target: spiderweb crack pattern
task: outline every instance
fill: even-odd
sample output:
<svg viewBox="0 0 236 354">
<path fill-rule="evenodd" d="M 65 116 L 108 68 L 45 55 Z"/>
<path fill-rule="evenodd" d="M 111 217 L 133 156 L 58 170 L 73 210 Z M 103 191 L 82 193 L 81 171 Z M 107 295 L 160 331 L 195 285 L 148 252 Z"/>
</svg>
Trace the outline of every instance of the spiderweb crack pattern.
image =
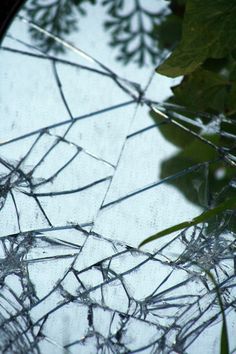
<svg viewBox="0 0 236 354">
<path fill-rule="evenodd" d="M 123 206 L 139 197 L 149 198 L 149 193 L 156 193 L 171 180 L 179 180 L 189 174 L 206 173 L 217 160 L 234 167 L 234 157 L 230 150 L 221 148 L 187 127 L 188 134 L 197 135 L 202 144 L 207 144 L 218 154 L 217 158 L 188 166 L 173 175 L 152 181 L 137 179 L 137 187 L 124 184 L 120 190 L 116 189 L 126 157 L 130 158 L 129 149 L 141 139 L 157 132 L 157 125 L 150 122 L 137 129 L 133 128 L 136 120 L 153 106 L 165 112 L 159 125 L 176 124 L 176 111 L 148 98 L 148 89 L 151 82 L 144 89 L 137 83 L 124 79 L 96 59 L 56 37 L 22 17 L 18 18 L 25 23 L 80 55 L 91 63 L 86 65 L 42 53 L 39 49 L 13 36 L 11 40 L 26 48 L 2 46 L 1 53 L 9 53 L 13 56 L 24 57 L 49 63 L 54 78 L 53 89 L 57 91 L 68 118 L 43 126 L 0 142 L 1 237 L 0 242 L 0 351 L 4 353 L 184 353 L 198 337 L 221 318 L 214 287 L 192 261 L 198 262 L 214 273 L 223 298 L 225 309 L 235 310 L 235 234 L 229 227 L 234 215 L 228 212 L 207 234 L 205 225 L 200 225 L 168 238 L 153 249 L 139 250 L 128 235 L 129 228 L 122 237 L 116 237 L 117 232 L 107 232 L 116 213 L 127 213 Z M 63 71 L 64 67 L 78 70 L 101 81 L 106 80 L 127 98 L 123 101 L 114 103 L 91 112 L 76 116 L 66 94 Z M 103 139 L 99 132 L 91 137 L 96 143 L 92 149 L 89 140 L 81 139 L 79 133 L 83 128 L 83 122 L 101 121 L 108 116 L 108 135 L 119 128 L 119 142 L 113 151 L 104 152 Z M 178 119 L 186 120 L 185 115 L 178 113 Z M 232 189 L 234 185 L 232 180 L 225 188 Z M 89 136 L 88 128 L 93 125 L 84 126 Z"/>
</svg>

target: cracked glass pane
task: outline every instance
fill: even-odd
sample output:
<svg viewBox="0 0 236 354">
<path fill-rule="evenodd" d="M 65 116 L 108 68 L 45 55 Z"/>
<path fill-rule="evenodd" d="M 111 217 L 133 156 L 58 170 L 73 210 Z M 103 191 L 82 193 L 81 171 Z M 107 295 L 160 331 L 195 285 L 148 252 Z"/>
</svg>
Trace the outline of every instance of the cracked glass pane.
<svg viewBox="0 0 236 354">
<path fill-rule="evenodd" d="M 208 275 L 209 270 L 218 284 L 226 314 L 231 349 L 231 353 L 236 353 L 235 330 L 236 285 L 235 280 L 235 210 L 228 210 L 212 216 L 209 220 L 176 232 L 139 248 L 139 243 L 152 234 L 195 217 L 226 197 L 235 195 L 235 135 L 230 131 L 235 122 L 226 117 L 188 111 L 183 107 L 164 102 L 171 93 L 170 87 L 179 82 L 156 74 L 154 69 L 167 53 L 158 50 L 151 29 L 167 11 L 165 1 L 118 0 L 112 1 L 57 1 L 29 0 L 14 19 L 2 43 L 0 53 L 0 267 L 0 353 L 82 353 L 143 353 L 180 353 L 197 354 L 201 352 L 211 354 L 220 353 L 221 313 L 215 287 Z"/>
</svg>

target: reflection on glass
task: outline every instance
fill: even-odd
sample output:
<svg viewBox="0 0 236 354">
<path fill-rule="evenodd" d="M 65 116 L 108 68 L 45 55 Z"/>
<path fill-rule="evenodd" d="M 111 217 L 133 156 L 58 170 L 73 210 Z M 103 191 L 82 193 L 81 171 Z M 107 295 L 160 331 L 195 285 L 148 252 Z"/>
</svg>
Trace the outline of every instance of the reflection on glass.
<svg viewBox="0 0 236 354">
<path fill-rule="evenodd" d="M 235 193 L 235 185 L 232 146 L 222 138 L 219 130 L 209 130 L 215 124 L 214 115 L 203 118 L 199 112 L 180 111 L 179 102 L 166 101 L 171 94 L 170 87 L 177 83 L 155 74 L 154 66 L 167 51 L 163 43 L 155 44 L 160 23 L 168 27 L 170 22 L 179 29 L 178 23 L 169 17 L 169 11 L 164 1 L 47 1 L 29 0 L 15 20 L 2 44 L 0 56 L 1 123 L 0 132 L 0 253 L 1 260 L 0 317 L 0 350 L 4 353 L 181 353 L 196 354 L 207 349 L 209 354 L 219 353 L 220 310 L 212 283 L 196 264 L 213 273 L 221 292 L 224 305 L 229 310 L 235 306 L 234 256 L 235 246 L 235 219 L 233 211 L 228 211 L 214 217 L 208 222 L 169 236 L 140 249 L 136 247 L 147 236 L 185 220 L 190 220 L 219 200 Z M 233 311 L 228 312 L 229 333 L 233 333 Z M 152 110 L 156 107 L 168 115 L 168 120 Z M 220 126 L 231 123 L 222 116 Z M 188 129 L 176 128 L 176 122 Z M 117 53 L 120 60 L 113 59 Z"/>
<path fill-rule="evenodd" d="M 126 64 L 132 61 L 136 62 L 139 66 L 143 66 L 149 60 L 155 65 L 158 53 L 155 29 L 158 24 L 162 21 L 166 13 L 166 8 L 162 6 L 162 1 L 158 3 L 157 1 L 147 2 L 139 0 L 132 0 L 128 3 L 123 0 L 116 1 L 110 0 L 105 0 L 100 2 L 104 8 L 106 14 L 103 22 L 103 26 L 105 30 L 109 31 L 111 38 L 109 42 L 112 47 L 119 47 L 118 52 L 117 59 Z M 92 6 L 99 2 L 95 0 L 78 0 L 74 1 L 70 0 L 63 2 L 59 0 L 46 2 L 42 0 L 35 0 L 30 2 L 26 7 L 26 13 L 29 18 L 47 30 L 60 37 L 64 37 L 78 30 L 78 17 L 84 16 L 89 12 L 93 17 L 96 12 Z M 59 43 L 49 37 L 46 37 L 35 28 L 29 28 L 33 39 L 43 51 L 49 51 L 57 53 L 61 52 L 65 52 L 65 48 Z"/>
</svg>

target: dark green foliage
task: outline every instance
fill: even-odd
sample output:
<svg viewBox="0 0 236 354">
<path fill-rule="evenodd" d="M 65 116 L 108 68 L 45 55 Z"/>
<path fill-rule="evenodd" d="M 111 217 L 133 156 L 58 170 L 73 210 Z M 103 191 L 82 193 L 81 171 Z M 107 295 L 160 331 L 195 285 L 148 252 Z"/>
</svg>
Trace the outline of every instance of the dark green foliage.
<svg viewBox="0 0 236 354">
<path fill-rule="evenodd" d="M 166 45 L 166 49 L 171 48 L 170 42 L 174 47 L 178 43 L 177 47 L 169 57 L 157 69 L 158 73 L 171 77 L 184 76 L 182 82 L 177 86 L 172 88 L 173 95 L 171 102 L 182 105 L 193 110 L 215 113 L 224 113 L 228 115 L 234 115 L 236 112 L 236 62 L 235 58 L 236 48 L 236 42 L 235 38 L 236 30 L 235 18 L 236 12 L 236 0 L 229 1 L 221 0 L 187 0 L 183 2 L 176 0 L 171 0 L 169 7 L 172 9 L 173 13 L 167 16 L 165 21 L 160 24 L 160 33 L 165 26 L 165 22 L 169 17 L 181 22 L 182 26 L 182 37 L 173 35 L 173 32 L 166 32 L 166 36 L 170 35 L 169 40 L 165 40 Z M 185 3 L 186 5 L 185 11 L 182 10 Z M 182 12 L 178 11 L 181 5 Z M 173 30 L 177 25 L 173 25 Z"/>
<path fill-rule="evenodd" d="M 236 209 L 236 199 L 235 197 L 226 200 L 217 206 L 206 211 L 201 214 L 193 219 L 189 221 L 185 221 L 183 222 L 163 230 L 149 237 L 140 243 L 139 247 L 140 247 L 150 242 L 158 239 L 164 236 L 166 236 L 174 232 L 178 231 L 203 223 L 207 221 L 211 218 L 229 209 Z"/>
<path fill-rule="evenodd" d="M 175 97 L 176 103 L 188 107 L 194 111 L 198 110 L 199 111 L 223 112 L 225 108 L 228 91 L 230 85 L 228 80 L 216 73 L 202 69 L 198 69 L 193 72 L 185 77 L 181 83 L 181 84 L 172 88 L 173 93 Z"/>
<path fill-rule="evenodd" d="M 164 16 L 161 22 L 157 24 L 154 28 L 154 35 L 157 39 L 158 43 L 158 47 L 162 50 L 166 49 L 170 49 L 170 50 L 175 47 L 180 40 L 181 36 L 182 28 L 182 19 L 174 14 L 170 14 L 165 16 Z"/>
<path fill-rule="evenodd" d="M 205 212 L 193 219 L 173 226 L 145 239 L 141 245 L 169 234 L 198 224 L 208 222 L 204 229 L 206 234 L 216 225 L 220 225 L 228 218 L 228 230 L 235 232 L 236 228 L 235 221 L 236 197 L 235 188 L 231 188 L 231 181 L 235 181 L 235 164 L 234 160 L 235 150 L 236 128 L 236 26 L 235 18 L 236 12 L 236 0 L 231 1 L 219 0 L 184 0 L 171 0 L 168 7 L 171 11 L 156 28 L 159 45 L 163 50 L 174 50 L 172 54 L 157 68 L 157 72 L 169 77 L 183 76 L 182 81 L 176 86 L 172 87 L 172 96 L 167 99 L 165 113 L 171 123 L 158 125 L 158 128 L 165 138 L 181 149 L 174 157 L 162 162 L 160 179 L 164 179 L 169 176 L 177 176 L 180 172 L 196 165 L 194 172 L 187 173 L 180 178 L 169 178 L 167 182 L 178 188 L 185 196 L 191 202 L 202 207 Z M 227 344 L 225 338 L 225 328 L 223 323 L 221 344 L 222 343 L 221 353 L 228 353 Z M 162 116 L 152 111 L 151 116 L 158 123 L 162 120 Z M 232 157 L 232 161 L 226 158 L 226 150 Z"/>
<path fill-rule="evenodd" d="M 157 68 L 158 72 L 171 77 L 184 76 L 179 85 L 172 87 L 173 95 L 166 101 L 182 107 L 185 115 L 194 122 L 199 115 L 203 124 L 207 125 L 219 121 L 216 125 L 216 131 L 207 136 L 202 132 L 202 136 L 208 140 L 213 141 L 215 145 L 225 149 L 230 149 L 231 153 L 235 154 L 236 122 L 236 35 L 236 24 L 235 20 L 236 10 L 236 0 L 229 1 L 221 0 L 184 0 L 170 0 L 169 7 L 172 11 L 160 25 L 165 27 L 165 22 L 168 18 L 174 18 L 182 23 L 182 36 L 178 39 L 171 31 L 166 33 L 166 37 L 170 34 L 169 40 L 165 40 L 165 49 L 171 48 L 171 41 L 176 48 L 167 60 Z M 172 125 L 161 125 L 159 129 L 165 138 L 182 149 L 177 155 L 162 163 L 161 177 L 163 178 L 193 164 L 218 158 L 219 151 L 197 140 L 190 134 Z M 229 166 L 221 160 L 216 164 L 209 165 L 209 173 L 208 178 L 212 196 L 216 196 L 229 182 L 235 175 L 235 168 Z M 172 180 L 170 183 L 176 186 L 184 193 L 187 198 L 196 204 L 199 204 L 194 196 L 187 188 L 187 184 L 177 185 L 177 180 Z M 196 132 L 196 126 L 180 122 L 185 127 Z M 161 120 L 157 114 L 151 113 L 155 121 Z M 217 171 L 222 171 L 222 178 L 217 178 Z M 174 106 L 173 110 L 178 111 L 178 106 Z M 231 119 L 226 118 L 222 120 L 222 115 Z M 166 113 L 171 116 L 171 110 Z"/>
<path fill-rule="evenodd" d="M 236 11 L 236 0 L 229 1 L 221 0 L 188 0 L 184 1 L 176 0 L 171 0 L 169 6 L 173 12 L 169 17 L 173 16 L 182 22 L 182 35 L 176 48 L 167 60 L 156 69 L 161 74 L 173 77 L 178 76 L 184 76 L 180 84 L 172 88 L 173 96 L 169 98 L 169 102 L 183 106 L 191 111 L 206 112 L 217 115 L 222 113 L 234 120 L 236 112 L 236 39 L 235 41 L 236 27 L 235 19 Z M 228 125 L 227 127 L 222 124 L 220 131 L 235 135 L 235 124 Z M 172 43 L 174 47 L 178 41 L 174 35 Z M 172 24 L 172 32 L 177 25 Z M 172 47 L 168 44 L 165 49 Z M 184 3 L 186 7 L 184 12 Z M 165 21 L 163 25 L 165 28 Z M 171 43 L 171 36 L 169 40 Z"/>
<path fill-rule="evenodd" d="M 173 77 L 189 74 L 195 70 L 208 58 L 223 58 L 231 53 L 231 52 L 236 46 L 235 38 L 236 32 L 235 24 L 236 10 L 236 1 L 234 0 L 229 1 L 221 0 L 186 0 L 186 9 L 184 18 L 182 38 L 179 45 L 169 58 L 158 68 L 158 72 L 165 75 Z"/>
<path fill-rule="evenodd" d="M 215 278 L 210 271 L 207 270 L 197 264 L 197 266 L 201 268 L 207 275 L 213 284 L 214 285 L 217 298 L 219 304 L 222 317 L 222 326 L 221 333 L 220 350 L 220 354 L 229 354 L 230 352 L 229 346 L 228 335 L 227 325 L 225 312 L 220 289 L 217 283 Z"/>
</svg>

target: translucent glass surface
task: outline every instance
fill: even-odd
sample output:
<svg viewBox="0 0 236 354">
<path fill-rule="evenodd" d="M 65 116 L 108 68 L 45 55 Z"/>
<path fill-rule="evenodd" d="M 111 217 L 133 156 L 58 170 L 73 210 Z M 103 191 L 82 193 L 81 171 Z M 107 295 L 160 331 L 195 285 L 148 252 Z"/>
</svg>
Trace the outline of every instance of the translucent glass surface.
<svg viewBox="0 0 236 354">
<path fill-rule="evenodd" d="M 175 126 L 175 117 L 186 120 L 184 113 L 176 112 L 176 107 L 168 108 L 163 102 L 171 93 L 170 87 L 178 82 L 156 74 L 154 69 L 166 53 L 158 52 L 155 41 L 142 33 L 139 20 L 147 30 L 165 11 L 166 1 L 145 0 L 86 2 L 29 0 L 13 22 L 2 44 L 0 54 L 0 352 L 5 353 L 80 354 L 140 353 L 144 354 L 161 353 L 220 354 L 221 313 L 214 285 L 206 273 L 211 271 L 219 287 L 226 313 L 232 353 L 236 352 L 235 291 L 235 211 L 225 212 L 205 223 L 174 233 L 138 249 L 140 242 L 147 237 L 166 228 L 195 217 L 223 195 L 232 195 L 236 188 L 234 157 L 231 151 L 220 148 L 189 128 L 186 133 L 192 140 L 198 134 L 197 146 L 198 158 L 184 155 L 180 146 L 167 138 L 169 127 L 177 137 L 179 127 Z M 124 48 L 126 15 L 133 12 L 130 26 L 139 34 L 129 44 L 134 54 L 129 56 Z M 208 117 L 207 123 L 196 113 L 196 123 L 203 129 L 218 129 L 225 117 Z M 113 20 L 114 11 L 124 20 L 119 33 L 115 37 L 116 24 L 103 26 Z M 142 36 L 153 52 L 137 44 Z M 159 112 L 160 121 L 153 120 L 154 111 Z"/>
</svg>

